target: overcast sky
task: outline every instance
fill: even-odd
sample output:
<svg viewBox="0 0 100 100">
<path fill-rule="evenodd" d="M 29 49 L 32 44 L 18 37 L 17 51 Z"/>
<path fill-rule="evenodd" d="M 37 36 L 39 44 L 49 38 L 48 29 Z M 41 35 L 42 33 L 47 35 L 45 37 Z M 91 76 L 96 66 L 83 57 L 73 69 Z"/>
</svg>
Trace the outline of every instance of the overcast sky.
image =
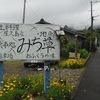
<svg viewBox="0 0 100 100">
<path fill-rule="evenodd" d="M 91 10 L 90 1 L 92 0 L 26 0 L 26 14 L 25 23 L 28 24 L 33 24 L 37 22 L 42 18 L 46 21 L 54 24 L 62 26 L 66 25 L 72 28 L 77 29 L 84 29 L 85 27 L 88 28 L 91 24 L 91 15 L 90 8 Z M 7 23 L 22 23 L 23 10 L 24 0 L 0 0 L 0 22 Z M 100 6 L 100 2 L 96 3 L 93 3 L 93 16 L 95 16 L 100 15 Z M 100 16 L 99 17 L 95 17 L 94 24 L 94 26 L 99 25 L 100 25 Z M 93 2 L 96 1 L 98 0 L 93 0 Z"/>
</svg>

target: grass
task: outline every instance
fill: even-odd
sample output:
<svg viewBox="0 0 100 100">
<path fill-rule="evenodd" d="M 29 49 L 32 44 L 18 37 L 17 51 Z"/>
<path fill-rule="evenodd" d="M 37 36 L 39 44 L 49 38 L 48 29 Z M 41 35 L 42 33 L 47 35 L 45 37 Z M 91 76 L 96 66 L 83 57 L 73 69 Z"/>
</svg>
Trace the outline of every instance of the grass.
<svg viewBox="0 0 100 100">
<path fill-rule="evenodd" d="M 23 61 L 17 60 L 13 60 L 15 61 L 4 61 L 4 66 L 10 67 L 19 66 L 23 65 Z"/>
</svg>

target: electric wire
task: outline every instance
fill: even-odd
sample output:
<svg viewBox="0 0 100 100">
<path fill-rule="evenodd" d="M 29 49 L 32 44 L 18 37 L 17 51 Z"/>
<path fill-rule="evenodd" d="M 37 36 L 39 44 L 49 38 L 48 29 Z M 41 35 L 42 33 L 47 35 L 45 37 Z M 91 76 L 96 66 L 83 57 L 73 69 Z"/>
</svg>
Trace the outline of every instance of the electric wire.
<svg viewBox="0 0 100 100">
<path fill-rule="evenodd" d="M 40 19 L 36 13 L 32 8 L 26 0 L 26 2 L 27 6 L 30 7 L 30 8 L 32 12 L 32 16 L 35 16 L 38 20 Z M 33 18 L 34 18 L 35 17 L 33 17 Z"/>
</svg>

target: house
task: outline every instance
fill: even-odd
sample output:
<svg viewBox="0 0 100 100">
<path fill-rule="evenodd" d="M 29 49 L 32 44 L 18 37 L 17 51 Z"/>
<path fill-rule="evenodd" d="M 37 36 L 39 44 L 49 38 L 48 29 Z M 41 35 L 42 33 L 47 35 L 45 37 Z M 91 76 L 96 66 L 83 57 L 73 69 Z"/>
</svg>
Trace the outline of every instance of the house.
<svg viewBox="0 0 100 100">
<path fill-rule="evenodd" d="M 39 20 L 41 21 L 34 23 L 37 24 L 52 24 L 48 22 L 46 22 L 43 18 L 41 19 Z"/>
<path fill-rule="evenodd" d="M 63 29 L 65 33 L 65 34 L 67 37 L 68 42 L 72 41 L 73 40 L 77 39 L 77 40 L 81 47 L 82 49 L 82 46 L 86 38 L 86 37 L 82 35 L 82 33 L 77 31 L 73 29 L 68 28 L 65 24 L 65 27 L 61 29 Z"/>
<path fill-rule="evenodd" d="M 65 24 L 65 27 L 63 29 L 61 26 L 61 31 L 62 29 L 65 33 L 65 34 L 67 37 L 68 42 L 69 42 L 75 39 L 75 36 L 77 36 L 77 40 L 79 44 L 80 43 L 81 48 L 84 41 L 86 38 L 86 37 L 81 34 L 82 33 L 77 31 L 73 29 L 68 28 Z M 47 22 L 42 18 L 42 19 L 39 20 L 41 21 L 34 23 L 37 24 L 49 24 L 53 25 L 51 23 Z"/>
</svg>

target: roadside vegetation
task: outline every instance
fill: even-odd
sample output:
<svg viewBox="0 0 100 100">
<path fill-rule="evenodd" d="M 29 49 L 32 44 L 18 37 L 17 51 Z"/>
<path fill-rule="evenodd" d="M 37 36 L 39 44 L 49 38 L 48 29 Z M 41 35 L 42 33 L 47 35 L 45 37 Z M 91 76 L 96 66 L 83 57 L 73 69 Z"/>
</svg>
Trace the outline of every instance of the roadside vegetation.
<svg viewBox="0 0 100 100">
<path fill-rule="evenodd" d="M 10 67 L 15 73 L 13 74 L 9 73 L 5 73 L 4 77 L 4 81 L 2 82 L 1 83 L 2 86 L 0 88 L 0 100 L 30 100 L 31 95 L 36 100 L 70 100 L 72 99 L 72 95 L 74 90 L 76 86 L 76 82 L 75 84 L 71 79 L 76 79 L 75 78 L 75 77 L 73 78 L 72 74 L 71 76 L 71 70 L 73 74 L 76 70 L 80 70 L 79 71 L 83 68 L 86 61 L 89 56 L 91 51 L 89 50 L 93 50 L 95 49 L 92 45 L 91 47 L 91 42 L 94 46 L 94 37 L 98 35 L 94 33 L 94 36 L 93 34 L 91 35 L 90 32 L 91 31 L 85 31 L 87 38 L 85 42 L 83 42 L 88 44 L 88 46 L 84 44 L 82 49 L 79 43 L 77 43 L 77 51 L 80 55 L 79 58 L 74 58 L 76 57 L 71 58 L 69 57 L 69 53 L 71 52 L 75 52 L 76 41 L 74 40 L 73 40 L 70 42 L 67 41 L 67 37 L 66 36 L 62 36 L 60 37 L 61 49 L 61 53 L 60 51 L 61 56 L 61 60 L 55 65 L 52 66 L 55 67 L 56 71 L 57 72 L 51 72 L 50 86 L 46 88 L 50 89 L 49 90 L 47 94 L 44 93 L 44 82 L 43 71 L 36 74 L 35 73 L 30 74 L 31 71 L 30 70 L 27 74 L 25 71 L 25 74 L 21 73 L 21 77 L 19 73 L 18 75 L 19 69 L 15 69 L 16 66 L 23 66 L 23 62 L 21 61 L 12 61 L 14 62 L 9 61 L 5 61 L 4 64 L 5 68 Z M 69 75 L 66 75 L 66 71 L 70 70 Z M 79 77 L 80 74 L 75 76 L 78 78 L 75 80 L 78 81 Z M 67 76 L 69 77 L 70 76 L 70 77 L 67 81 Z M 10 71 L 12 70 L 7 70 L 7 72 Z M 92 41 L 92 42 L 90 41 L 91 39 Z M 90 38 L 90 34 L 91 36 Z M 28 70 L 27 68 L 26 70 Z"/>
<path fill-rule="evenodd" d="M 58 96 L 59 94 L 59 100 L 68 100 L 66 99 L 70 100 L 71 95 L 74 88 L 74 86 L 69 86 L 71 85 L 65 84 L 64 84 L 62 79 L 60 82 L 55 79 L 57 78 L 52 79 L 49 89 L 49 91 L 45 96 L 43 88 L 44 85 L 43 74 L 37 74 L 39 75 L 29 76 L 25 76 L 19 77 L 18 75 L 14 75 L 10 77 L 9 77 L 5 75 L 4 77 L 4 81 L 2 83 L 3 87 L 0 88 L 0 100 L 28 100 L 30 99 L 30 95 L 34 95 L 32 96 L 38 100 L 40 100 L 39 98 L 43 97 L 42 98 L 42 100 L 44 99 L 45 100 L 56 100 L 56 99 Z"/>
<path fill-rule="evenodd" d="M 50 80 L 50 85 L 49 90 L 47 94 L 44 94 L 44 81 L 43 72 L 41 72 L 37 74 L 31 75 L 25 74 L 22 76 L 16 73 L 17 74 L 8 75 L 8 73 L 5 73 L 4 77 L 4 81 L 2 82 L 2 86 L 4 86 L 0 88 L 0 100 L 29 100 L 31 94 L 35 99 L 36 100 L 56 100 L 58 97 L 59 95 L 59 99 L 57 100 L 70 100 L 72 99 L 72 95 L 75 87 L 75 83 L 71 82 L 73 81 L 67 82 L 66 79 L 66 73 L 63 73 L 63 78 L 61 72 L 62 71 L 65 69 L 74 69 L 83 68 L 85 59 L 89 55 L 85 56 L 85 53 L 88 53 L 84 50 L 80 52 L 82 52 L 82 54 L 83 58 L 77 59 L 64 59 L 60 61 L 57 65 L 54 65 L 56 69 L 59 69 L 61 75 L 59 76 L 58 77 L 56 73 Z M 13 69 L 16 65 L 17 63 L 17 65 L 21 66 L 23 62 L 22 61 L 18 61 L 10 62 L 12 61 L 7 61 L 3 64 L 6 64 L 4 65 Z M 17 72 L 17 69 L 13 70 L 16 72 Z M 71 77 L 70 79 L 72 79 L 72 74 Z M 54 73 L 53 71 L 52 73 Z M 83 52 L 84 51 L 84 54 Z"/>
</svg>

